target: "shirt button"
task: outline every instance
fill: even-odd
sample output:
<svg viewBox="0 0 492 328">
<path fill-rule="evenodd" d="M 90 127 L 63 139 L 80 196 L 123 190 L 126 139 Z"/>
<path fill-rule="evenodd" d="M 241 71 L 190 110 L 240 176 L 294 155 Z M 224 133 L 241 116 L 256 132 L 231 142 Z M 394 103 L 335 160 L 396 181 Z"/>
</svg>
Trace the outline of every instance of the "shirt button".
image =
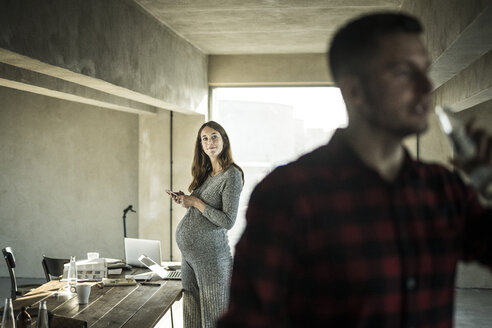
<svg viewBox="0 0 492 328">
<path fill-rule="evenodd" d="M 406 287 L 408 291 L 411 291 L 416 289 L 417 285 L 416 279 L 412 277 L 411 277 L 407 279 L 406 283 Z"/>
</svg>

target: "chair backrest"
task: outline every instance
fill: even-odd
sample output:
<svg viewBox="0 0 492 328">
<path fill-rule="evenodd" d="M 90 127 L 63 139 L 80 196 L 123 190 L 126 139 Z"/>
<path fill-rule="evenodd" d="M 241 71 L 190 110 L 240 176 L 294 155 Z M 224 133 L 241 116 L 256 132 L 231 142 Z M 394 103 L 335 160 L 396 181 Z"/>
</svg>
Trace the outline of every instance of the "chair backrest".
<svg viewBox="0 0 492 328">
<path fill-rule="evenodd" d="M 10 277 L 11 283 L 11 297 L 14 301 L 15 300 L 17 295 L 17 285 L 14 268 L 15 268 L 15 257 L 14 255 L 11 247 L 7 247 L 2 249 L 2 252 L 6 262 L 8 269 Z"/>
<path fill-rule="evenodd" d="M 50 258 L 43 255 L 42 265 L 44 270 L 45 276 L 47 281 L 49 281 L 53 279 L 52 277 L 58 277 L 62 275 L 63 273 L 64 268 L 64 264 L 70 262 L 70 260 L 68 259 L 64 259 Z"/>
</svg>

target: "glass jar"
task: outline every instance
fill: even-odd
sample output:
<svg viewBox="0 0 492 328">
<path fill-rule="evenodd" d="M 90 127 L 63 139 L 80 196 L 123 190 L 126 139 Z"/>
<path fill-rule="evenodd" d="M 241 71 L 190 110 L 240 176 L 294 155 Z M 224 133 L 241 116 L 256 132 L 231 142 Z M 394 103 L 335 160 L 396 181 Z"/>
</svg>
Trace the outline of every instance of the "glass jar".
<svg viewBox="0 0 492 328">
<path fill-rule="evenodd" d="M 71 256 L 68 270 L 67 279 L 67 288 L 70 292 L 75 293 L 76 291 L 77 276 L 77 272 L 76 261 L 75 256 Z"/>
<path fill-rule="evenodd" d="M 41 301 L 39 305 L 38 316 L 37 321 L 36 328 L 49 328 L 49 321 L 48 312 L 47 308 L 46 301 Z"/>
<path fill-rule="evenodd" d="M 5 300 L 5 304 L 3 314 L 1 327 L 4 328 L 15 328 L 15 321 L 13 309 L 12 300 L 11 298 L 6 298 Z"/>
</svg>

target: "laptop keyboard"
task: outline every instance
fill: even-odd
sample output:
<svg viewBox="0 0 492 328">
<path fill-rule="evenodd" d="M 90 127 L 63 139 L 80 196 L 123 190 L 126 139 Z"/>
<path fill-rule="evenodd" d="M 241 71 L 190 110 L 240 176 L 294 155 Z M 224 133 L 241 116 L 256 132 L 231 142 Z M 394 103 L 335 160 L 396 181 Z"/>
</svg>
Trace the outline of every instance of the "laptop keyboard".
<svg viewBox="0 0 492 328">
<path fill-rule="evenodd" d="M 174 271 L 170 271 L 166 277 L 163 279 L 176 280 L 180 280 L 181 278 L 181 270 L 176 270 Z"/>
</svg>

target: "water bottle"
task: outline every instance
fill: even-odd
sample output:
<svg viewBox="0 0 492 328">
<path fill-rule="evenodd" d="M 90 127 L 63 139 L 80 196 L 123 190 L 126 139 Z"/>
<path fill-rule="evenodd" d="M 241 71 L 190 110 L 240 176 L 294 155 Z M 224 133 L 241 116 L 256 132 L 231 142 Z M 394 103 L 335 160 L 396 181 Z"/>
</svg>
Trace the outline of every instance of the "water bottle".
<svg viewBox="0 0 492 328">
<path fill-rule="evenodd" d="M 6 298 L 5 300 L 5 304 L 3 314 L 1 327 L 4 328 L 15 328 L 15 321 L 12 303 L 12 299 L 10 298 Z"/>
<path fill-rule="evenodd" d="M 44 299 L 43 301 L 41 301 L 39 305 L 38 316 L 36 327 L 37 328 L 49 328 L 49 320 L 47 307 L 46 302 Z"/>
<path fill-rule="evenodd" d="M 31 328 L 31 318 L 26 309 L 23 305 L 21 308 L 21 312 L 17 315 L 16 322 L 17 328 Z"/>
<path fill-rule="evenodd" d="M 446 107 L 436 106 L 436 112 L 442 129 L 448 137 L 454 151 L 455 158 L 461 163 L 465 163 L 469 162 L 475 158 L 477 150 L 475 143 L 471 137 L 466 132 L 465 124 L 455 116 L 450 108 Z M 487 188 L 492 179 L 492 166 L 488 165 L 482 165 L 476 167 L 467 173 L 471 185 L 480 192 L 487 198 L 491 196 L 490 192 Z"/>
<path fill-rule="evenodd" d="M 67 287 L 70 292 L 75 293 L 77 278 L 77 274 L 76 261 L 75 256 L 71 256 L 68 270 L 67 279 Z"/>
<path fill-rule="evenodd" d="M 476 153 L 476 147 L 474 141 L 467 135 L 464 123 L 453 115 L 452 111 L 447 107 L 436 106 L 436 112 L 443 131 L 448 137 L 454 152 L 456 158 L 461 161 L 466 162 L 474 158 Z"/>
</svg>

